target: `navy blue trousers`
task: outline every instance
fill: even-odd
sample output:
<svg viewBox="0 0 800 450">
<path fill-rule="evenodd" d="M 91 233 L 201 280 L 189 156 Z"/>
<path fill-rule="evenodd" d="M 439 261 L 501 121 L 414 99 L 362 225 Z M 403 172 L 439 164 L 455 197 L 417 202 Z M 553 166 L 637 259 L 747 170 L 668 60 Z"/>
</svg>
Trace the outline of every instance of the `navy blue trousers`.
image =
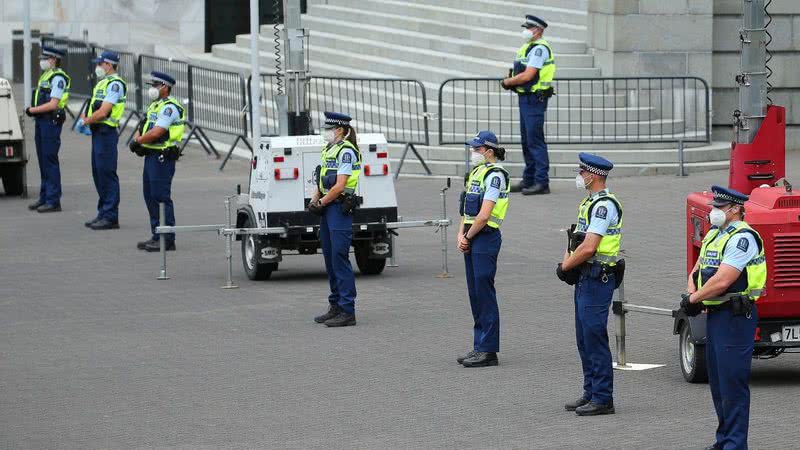
<svg viewBox="0 0 800 450">
<path fill-rule="evenodd" d="M 354 273 L 349 258 L 349 253 L 352 240 L 352 215 L 343 214 L 341 203 L 335 202 L 324 208 L 320 223 L 320 239 L 330 287 L 329 303 L 338 305 L 343 311 L 351 314 L 355 314 L 355 305 L 356 291 Z"/>
<path fill-rule="evenodd" d="M 716 445 L 722 450 L 747 450 L 750 398 L 749 383 L 756 325 L 758 320 L 758 316 L 755 306 L 750 316 L 733 316 L 731 309 L 726 308 L 709 313 L 707 319 L 707 336 L 706 353 L 709 385 L 718 419 L 718 427 L 716 431 Z"/>
<path fill-rule="evenodd" d="M 583 386 L 585 399 L 601 404 L 607 404 L 613 401 L 613 375 L 612 358 L 609 346 L 607 327 L 609 311 L 612 300 L 615 283 L 615 277 L 611 275 L 604 284 L 601 278 L 600 265 L 593 265 L 589 271 L 581 276 L 575 288 L 575 315 L 576 337 L 577 346 L 581 361 L 584 381 Z"/>
<path fill-rule="evenodd" d="M 500 324 L 499 311 L 494 281 L 497 267 L 497 262 L 502 240 L 500 231 L 482 232 L 472 238 L 469 252 L 464 254 L 466 278 L 470 304 L 474 321 L 473 333 L 474 351 L 481 352 L 499 352 Z"/>
<path fill-rule="evenodd" d="M 541 101 L 534 95 L 519 95 L 519 102 L 521 142 L 525 164 L 525 168 L 523 172 L 523 184 L 528 187 L 537 184 L 549 187 L 549 159 L 544 131 L 545 115 L 549 99 Z"/>
<path fill-rule="evenodd" d="M 61 142 L 60 138 L 63 124 L 57 124 L 51 119 L 35 118 L 35 142 L 37 157 L 39 164 L 41 184 L 40 185 L 39 202 L 60 207 L 61 189 L 61 182 L 60 169 L 58 157 Z"/>
<path fill-rule="evenodd" d="M 119 135 L 116 128 L 104 127 L 99 127 L 92 133 L 92 152 L 91 159 L 93 180 L 99 197 L 97 207 L 97 218 L 118 222 L 118 210 L 120 198 L 119 180 L 117 174 L 118 151 L 117 147 Z"/>
<path fill-rule="evenodd" d="M 175 226 L 175 220 L 173 203 L 171 197 L 171 186 L 175 171 L 176 161 L 162 158 L 158 155 L 145 155 L 143 173 L 143 196 L 149 215 L 152 239 L 158 241 L 160 235 L 155 233 L 155 229 L 159 224 L 159 203 L 165 203 L 165 222 L 167 226 Z M 174 241 L 175 237 L 174 233 L 164 235 L 166 242 Z"/>
</svg>

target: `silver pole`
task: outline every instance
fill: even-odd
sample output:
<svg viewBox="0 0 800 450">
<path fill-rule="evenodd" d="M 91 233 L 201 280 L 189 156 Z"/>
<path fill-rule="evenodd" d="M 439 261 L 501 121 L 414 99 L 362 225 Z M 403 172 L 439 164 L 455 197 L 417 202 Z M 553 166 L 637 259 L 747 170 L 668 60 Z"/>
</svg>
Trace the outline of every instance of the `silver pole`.
<svg viewBox="0 0 800 450">
<path fill-rule="evenodd" d="M 391 231 L 389 235 L 391 250 L 391 255 L 388 262 L 387 267 L 398 267 L 397 254 L 397 249 L 395 243 L 395 236 Z M 402 222 L 402 216 L 398 215 L 397 220 L 398 222 Z"/>
<path fill-rule="evenodd" d="M 240 286 L 234 284 L 232 280 L 232 249 L 233 233 L 227 233 L 225 243 L 225 254 L 227 262 L 227 275 L 226 284 L 221 289 L 235 289 Z M 229 230 L 232 226 L 231 213 L 231 200 L 232 196 L 225 197 L 225 206 L 227 219 L 227 223 Z"/>
<path fill-rule="evenodd" d="M 157 280 L 168 280 L 167 269 L 166 252 L 165 235 L 160 233 L 159 238 L 159 248 L 161 259 L 161 267 L 160 274 Z M 161 202 L 159 205 L 159 226 L 166 226 L 165 221 L 165 203 Z"/>
<path fill-rule="evenodd" d="M 687 176 L 685 169 L 685 163 L 684 144 L 683 140 L 678 140 L 678 151 L 679 165 L 678 176 L 683 177 Z"/>
<path fill-rule="evenodd" d="M 32 50 L 31 35 L 31 0 L 24 0 L 23 45 L 23 58 L 24 90 L 24 106 L 26 107 L 31 105 L 31 91 L 32 87 L 31 72 L 31 54 Z"/>
<path fill-rule="evenodd" d="M 441 234 L 442 269 L 442 271 L 436 278 L 448 278 L 452 277 L 448 271 L 448 239 L 447 234 L 448 226 L 443 224 L 440 228 Z M 450 178 L 448 178 L 445 186 L 441 189 L 440 194 L 442 201 L 442 220 L 446 220 L 447 218 L 446 191 L 450 188 Z"/>
<path fill-rule="evenodd" d="M 261 95 L 261 82 L 259 66 L 259 37 L 260 33 L 259 26 L 259 0 L 250 0 L 250 28 L 251 40 L 250 44 L 251 52 L 250 58 L 251 70 L 251 93 L 250 104 L 252 120 L 251 128 L 253 149 L 260 149 L 261 129 L 260 130 L 261 120 L 261 103 L 260 99 Z"/>
<path fill-rule="evenodd" d="M 739 88 L 739 108 L 741 112 L 741 124 L 737 127 L 736 139 L 738 143 L 751 143 L 758 131 L 767 111 L 767 81 L 766 58 L 765 0 L 743 0 L 743 10 L 742 27 L 740 31 L 741 55 L 741 74 L 736 77 Z"/>
<path fill-rule="evenodd" d="M 622 306 L 622 309 L 619 314 L 615 314 L 616 318 L 616 331 L 615 335 L 616 339 L 617 355 L 617 367 L 622 368 L 630 367 L 626 363 L 626 349 L 625 345 L 626 333 L 626 321 L 624 307 L 625 307 L 624 284 L 624 279 L 621 283 L 617 293 L 618 299 Z"/>
</svg>

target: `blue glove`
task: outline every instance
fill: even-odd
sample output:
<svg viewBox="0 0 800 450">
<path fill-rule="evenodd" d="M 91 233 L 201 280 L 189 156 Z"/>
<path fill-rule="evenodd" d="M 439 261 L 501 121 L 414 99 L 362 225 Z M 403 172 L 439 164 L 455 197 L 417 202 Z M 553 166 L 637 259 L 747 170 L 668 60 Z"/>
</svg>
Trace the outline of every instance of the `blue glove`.
<svg viewBox="0 0 800 450">
<path fill-rule="evenodd" d="M 93 135 L 89 127 L 84 124 L 84 120 L 79 118 L 75 125 L 74 130 L 79 133 L 89 136 Z"/>
</svg>

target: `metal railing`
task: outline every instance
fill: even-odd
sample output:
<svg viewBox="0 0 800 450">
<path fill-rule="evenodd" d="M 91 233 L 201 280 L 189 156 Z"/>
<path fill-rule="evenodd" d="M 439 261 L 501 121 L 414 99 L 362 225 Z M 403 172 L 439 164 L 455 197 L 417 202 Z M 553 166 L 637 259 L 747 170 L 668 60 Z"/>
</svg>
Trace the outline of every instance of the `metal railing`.
<svg viewBox="0 0 800 450">
<path fill-rule="evenodd" d="M 561 144 L 711 142 L 709 87 L 706 81 L 697 77 L 608 77 L 604 78 L 568 78 L 555 80 L 554 87 L 556 95 L 550 98 L 546 113 L 545 132 L 548 143 Z M 462 144 L 478 130 L 491 129 L 503 144 L 519 144 L 521 140 L 518 95 L 501 87 L 498 78 L 447 79 L 440 85 L 438 97 L 439 103 L 438 123 L 440 144 Z"/>
<path fill-rule="evenodd" d="M 276 99 L 278 95 L 278 90 L 277 86 L 278 78 L 275 74 L 260 73 L 260 82 L 261 94 L 259 98 L 260 103 L 263 113 L 261 116 L 261 133 L 265 136 L 278 136 L 280 133 L 278 115 L 278 107 Z M 252 87 L 252 75 L 247 78 L 247 99 L 251 98 L 250 94 Z M 250 120 L 252 120 L 252 109 L 250 109 Z"/>
</svg>

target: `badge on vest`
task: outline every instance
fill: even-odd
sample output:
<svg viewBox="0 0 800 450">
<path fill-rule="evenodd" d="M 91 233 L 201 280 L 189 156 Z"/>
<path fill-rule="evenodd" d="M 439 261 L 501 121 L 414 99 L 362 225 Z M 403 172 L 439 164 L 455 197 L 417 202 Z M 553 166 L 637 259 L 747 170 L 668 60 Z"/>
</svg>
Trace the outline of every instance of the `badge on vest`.
<svg viewBox="0 0 800 450">
<path fill-rule="evenodd" d="M 542 56 L 543 52 L 541 48 L 537 48 L 534 52 L 535 56 Z"/>
<path fill-rule="evenodd" d="M 352 155 L 349 153 L 344 153 L 342 156 L 342 162 L 345 163 L 352 163 Z"/>
<path fill-rule="evenodd" d="M 494 177 L 491 182 L 491 187 L 499 189 L 500 187 L 501 181 L 499 177 Z"/>
<path fill-rule="evenodd" d="M 604 206 L 599 206 L 596 210 L 594 216 L 600 219 L 606 219 L 608 211 L 606 207 Z"/>
<path fill-rule="evenodd" d="M 740 238 L 737 244 L 737 248 L 742 251 L 745 252 L 748 250 L 749 246 L 749 242 L 747 238 L 741 237 L 743 238 Z"/>
<path fill-rule="evenodd" d="M 707 251 L 705 256 L 708 258 L 715 258 L 718 256 L 718 252 L 716 251 Z"/>
</svg>

